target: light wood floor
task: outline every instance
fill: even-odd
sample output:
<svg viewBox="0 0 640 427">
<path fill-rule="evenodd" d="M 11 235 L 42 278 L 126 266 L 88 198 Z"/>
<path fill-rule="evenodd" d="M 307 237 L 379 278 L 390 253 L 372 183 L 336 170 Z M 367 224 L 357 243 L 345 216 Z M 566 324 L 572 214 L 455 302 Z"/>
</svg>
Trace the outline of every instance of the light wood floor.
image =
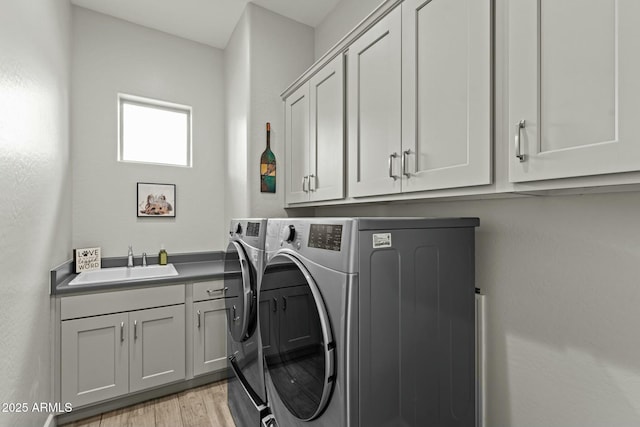
<svg viewBox="0 0 640 427">
<path fill-rule="evenodd" d="M 106 413 L 65 425 L 62 427 L 235 427 L 227 405 L 227 392 L 226 381 L 222 381 L 161 398 L 149 401 L 129 407 Z"/>
</svg>

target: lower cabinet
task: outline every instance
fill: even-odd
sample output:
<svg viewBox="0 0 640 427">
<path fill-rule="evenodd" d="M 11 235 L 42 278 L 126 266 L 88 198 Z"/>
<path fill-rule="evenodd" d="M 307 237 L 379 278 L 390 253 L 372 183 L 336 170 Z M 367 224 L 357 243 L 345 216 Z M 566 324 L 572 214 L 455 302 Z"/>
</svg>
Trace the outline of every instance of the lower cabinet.
<svg viewBox="0 0 640 427">
<path fill-rule="evenodd" d="M 176 381 L 185 378 L 185 306 L 179 305 L 62 321 L 61 336 L 62 401 L 71 403 L 75 407 L 92 403 Z"/>
<path fill-rule="evenodd" d="M 193 299 L 188 298 L 188 288 L 184 284 L 65 296 L 60 300 L 60 379 L 58 383 L 61 401 L 71 403 L 74 408 L 97 403 L 169 384 L 191 379 L 195 376 L 224 372 L 227 368 L 227 323 L 224 280 L 193 283 Z M 189 366 L 188 361 L 193 361 L 193 372 Z M 186 339 L 193 336 L 193 343 Z"/>
<path fill-rule="evenodd" d="M 226 346 L 227 338 L 227 323 L 225 304 L 225 298 L 198 302 L 193 303 L 194 321 L 193 329 L 194 333 L 193 350 L 194 376 L 221 370 L 227 368 L 227 350 Z"/>
<path fill-rule="evenodd" d="M 129 392 L 135 392 L 179 380 L 185 378 L 185 310 L 184 305 L 180 305 L 139 311 L 129 313 L 130 344 L 129 355 Z"/>
<path fill-rule="evenodd" d="M 129 386 L 128 351 L 129 347 L 128 330 L 128 313 L 120 313 L 66 321 L 62 322 L 61 340 L 62 401 L 71 403 L 75 407 L 119 396 L 128 392 Z"/>
</svg>

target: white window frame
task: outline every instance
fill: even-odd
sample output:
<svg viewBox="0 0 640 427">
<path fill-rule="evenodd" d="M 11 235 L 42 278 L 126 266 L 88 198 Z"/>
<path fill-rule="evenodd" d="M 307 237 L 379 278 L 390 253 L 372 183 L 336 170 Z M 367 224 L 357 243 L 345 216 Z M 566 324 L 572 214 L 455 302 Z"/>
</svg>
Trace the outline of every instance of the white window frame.
<svg viewBox="0 0 640 427">
<path fill-rule="evenodd" d="M 192 107 L 190 106 L 149 98 L 121 93 L 117 93 L 118 103 L 118 133 L 117 156 L 117 161 L 125 163 L 133 163 L 162 166 L 181 167 L 191 168 L 193 166 L 192 149 Z M 188 118 L 187 133 L 187 165 L 181 165 L 177 164 L 126 160 L 123 159 L 124 146 L 123 129 L 123 104 L 128 104 L 186 114 Z"/>
</svg>

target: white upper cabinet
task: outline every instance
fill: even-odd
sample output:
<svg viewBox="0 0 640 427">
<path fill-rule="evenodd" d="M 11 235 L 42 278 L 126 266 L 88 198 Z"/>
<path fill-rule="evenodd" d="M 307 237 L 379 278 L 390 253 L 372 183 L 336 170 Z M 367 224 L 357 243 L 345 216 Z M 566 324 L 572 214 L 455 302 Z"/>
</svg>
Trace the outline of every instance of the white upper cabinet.
<svg viewBox="0 0 640 427">
<path fill-rule="evenodd" d="M 344 59 L 340 54 L 319 71 L 285 100 L 286 142 L 286 203 L 293 203 L 339 199 L 344 198 Z"/>
<path fill-rule="evenodd" d="M 349 195 L 354 197 L 491 184 L 491 9 L 490 0 L 405 0 L 401 7 L 397 7 L 365 33 L 348 48 Z"/>
<path fill-rule="evenodd" d="M 344 65 L 344 55 L 339 55 L 309 80 L 310 99 L 310 124 L 309 191 L 309 198 L 313 201 L 339 199 L 344 197 Z"/>
<path fill-rule="evenodd" d="M 491 183 L 491 11 L 490 0 L 405 0 L 402 5 L 402 122 L 402 191 L 429 190 L 487 184 Z"/>
<path fill-rule="evenodd" d="M 510 149 L 509 173 L 510 181 L 519 182 L 640 170 L 640 144 L 635 126 L 640 113 L 640 2 L 636 0 L 509 0 L 509 103 Z"/>
<path fill-rule="evenodd" d="M 343 80 L 343 54 L 324 66 L 324 58 L 285 92 L 287 171 L 286 203 L 332 200 L 487 185 L 492 182 L 492 0 L 406 0 L 400 4 L 387 2 L 373 12 L 359 26 L 334 48 L 340 52 L 346 50 L 346 84 Z M 347 157 L 343 159 L 344 129 L 346 125 Z M 347 174 L 346 196 L 343 171 Z"/>
<path fill-rule="evenodd" d="M 349 158 L 348 156 L 349 195 L 353 197 L 386 194 L 400 191 L 401 185 L 401 82 L 401 8 L 397 7 L 367 31 L 349 47 L 347 65 Z"/>
<path fill-rule="evenodd" d="M 286 203 L 293 203 L 308 201 L 308 193 L 307 189 L 309 170 L 308 162 L 309 154 L 309 96 L 308 85 L 305 84 L 288 97 L 285 102 L 285 132 L 286 168 L 285 178 L 286 180 Z"/>
</svg>

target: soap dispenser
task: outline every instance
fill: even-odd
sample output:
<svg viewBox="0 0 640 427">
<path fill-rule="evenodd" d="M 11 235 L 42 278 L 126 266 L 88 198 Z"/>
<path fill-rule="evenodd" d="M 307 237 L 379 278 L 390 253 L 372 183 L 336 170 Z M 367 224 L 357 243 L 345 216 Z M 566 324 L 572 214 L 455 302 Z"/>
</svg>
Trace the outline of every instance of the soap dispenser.
<svg viewBox="0 0 640 427">
<path fill-rule="evenodd" d="M 165 249 L 163 244 L 161 244 L 161 246 L 158 257 L 158 261 L 160 265 L 166 265 L 168 261 L 168 255 Z"/>
</svg>

